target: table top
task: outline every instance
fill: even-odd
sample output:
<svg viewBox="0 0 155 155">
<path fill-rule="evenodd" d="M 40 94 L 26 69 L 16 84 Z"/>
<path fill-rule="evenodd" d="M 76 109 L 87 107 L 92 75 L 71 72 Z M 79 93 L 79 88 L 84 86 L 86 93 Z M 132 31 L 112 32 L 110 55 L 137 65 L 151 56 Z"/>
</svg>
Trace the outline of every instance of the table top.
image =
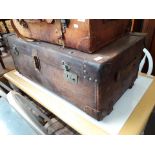
<svg viewBox="0 0 155 155">
<path fill-rule="evenodd" d="M 71 127 L 81 134 L 91 135 L 95 135 L 100 134 L 100 135 L 111 134 L 140 134 L 143 130 L 154 107 L 155 103 L 155 82 L 154 77 L 148 76 L 144 74 L 140 74 L 135 82 L 135 84 L 132 89 L 127 90 L 124 95 L 120 98 L 114 106 L 114 110 L 112 111 L 110 115 L 106 116 L 102 121 L 98 121 L 89 116 L 82 111 L 60 97 L 51 92 L 39 85 L 31 81 L 18 73 L 18 72 L 14 70 L 5 74 L 4 73 L 4 77 L 15 85 L 31 97 L 49 110 Z"/>
</svg>

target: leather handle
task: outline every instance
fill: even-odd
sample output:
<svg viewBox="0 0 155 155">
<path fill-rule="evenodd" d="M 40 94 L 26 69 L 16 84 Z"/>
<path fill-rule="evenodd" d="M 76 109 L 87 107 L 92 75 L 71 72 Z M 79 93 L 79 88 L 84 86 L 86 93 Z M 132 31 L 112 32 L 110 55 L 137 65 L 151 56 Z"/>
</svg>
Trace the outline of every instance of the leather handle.
<svg viewBox="0 0 155 155">
<path fill-rule="evenodd" d="M 28 28 L 28 24 L 26 23 L 24 19 L 19 19 L 15 20 L 20 23 L 19 24 L 25 28 Z"/>
<path fill-rule="evenodd" d="M 26 23 L 38 23 L 45 22 L 49 24 L 52 24 L 56 21 L 53 19 L 17 19 L 17 20 L 20 24 L 21 25 L 25 28 L 28 28 L 28 24 Z"/>
</svg>

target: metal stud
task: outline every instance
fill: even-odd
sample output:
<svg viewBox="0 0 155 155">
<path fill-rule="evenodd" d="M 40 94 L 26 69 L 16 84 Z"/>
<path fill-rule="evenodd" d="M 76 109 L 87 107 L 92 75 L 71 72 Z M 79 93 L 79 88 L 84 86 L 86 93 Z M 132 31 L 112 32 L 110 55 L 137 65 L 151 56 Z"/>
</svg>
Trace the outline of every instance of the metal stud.
<svg viewBox="0 0 155 155">
<path fill-rule="evenodd" d="M 83 70 L 84 73 L 86 73 L 86 70 Z"/>
<path fill-rule="evenodd" d="M 67 52 L 70 54 L 71 54 L 75 53 L 72 51 Z"/>
<path fill-rule="evenodd" d="M 83 67 L 86 68 L 86 64 L 84 64 Z"/>
<path fill-rule="evenodd" d="M 95 80 L 96 84 L 98 82 L 96 78 Z"/>
</svg>

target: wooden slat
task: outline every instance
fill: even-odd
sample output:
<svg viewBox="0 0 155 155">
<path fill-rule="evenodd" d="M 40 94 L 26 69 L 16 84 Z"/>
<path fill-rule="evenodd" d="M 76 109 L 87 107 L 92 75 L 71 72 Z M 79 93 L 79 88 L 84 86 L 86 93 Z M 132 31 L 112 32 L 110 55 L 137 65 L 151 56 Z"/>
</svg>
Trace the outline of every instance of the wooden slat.
<svg viewBox="0 0 155 155">
<path fill-rule="evenodd" d="M 5 22 L 7 27 L 9 31 L 10 32 L 14 32 L 13 28 L 11 24 L 11 20 L 6 20 Z M 4 25 L 2 21 L 0 21 L 0 32 L 7 32 L 7 30 L 6 30 Z"/>
<path fill-rule="evenodd" d="M 74 135 L 74 134 L 69 128 L 65 127 L 55 132 L 55 135 Z"/>
<path fill-rule="evenodd" d="M 77 135 L 78 133 L 63 122 L 58 118 L 57 117 L 53 117 L 50 122 L 46 123 L 45 127 L 48 131 L 48 134 L 53 135 Z"/>
<path fill-rule="evenodd" d="M 64 128 L 63 122 L 62 124 L 60 121 L 56 120 L 56 122 L 52 123 L 48 128 L 48 132 L 49 134 L 53 134 L 57 131 L 63 128 Z"/>
</svg>

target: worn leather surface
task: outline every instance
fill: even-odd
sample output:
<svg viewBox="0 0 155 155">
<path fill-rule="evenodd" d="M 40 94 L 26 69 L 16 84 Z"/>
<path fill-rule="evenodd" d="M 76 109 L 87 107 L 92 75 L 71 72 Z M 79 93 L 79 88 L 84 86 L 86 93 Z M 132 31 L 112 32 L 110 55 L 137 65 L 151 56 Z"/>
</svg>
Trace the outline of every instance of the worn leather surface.
<svg viewBox="0 0 155 155">
<path fill-rule="evenodd" d="M 16 69 L 23 75 L 47 88 L 53 92 L 67 100 L 93 117 L 98 120 L 102 119 L 108 114 L 112 111 L 113 106 L 116 102 L 123 94 L 127 89 L 133 85 L 138 73 L 139 64 L 141 59 L 142 54 L 142 50 L 144 46 L 144 36 L 136 34 L 129 34 L 110 44 L 99 51 L 93 54 L 89 54 L 81 52 L 80 51 L 66 48 L 63 48 L 59 46 L 41 42 L 28 42 L 23 40 L 19 38 L 14 35 L 7 37 L 8 42 L 14 61 Z M 69 81 L 64 78 L 64 68 L 63 64 L 67 64 L 69 72 L 77 75 L 78 79 L 76 84 Z M 39 70 L 34 63 L 34 55 L 39 60 L 38 62 L 40 66 Z"/>
<path fill-rule="evenodd" d="M 111 20 L 95 19 L 87 20 L 89 19 L 83 20 L 71 19 L 65 30 L 64 37 L 64 46 L 67 47 L 74 48 L 85 52 L 92 53 L 100 49 L 109 43 L 117 39 L 125 34 L 130 31 L 130 20 L 126 19 L 122 20 Z M 61 30 L 60 20 L 55 20 L 54 24 L 48 20 L 24 20 L 24 23 L 20 22 L 20 20 L 14 20 L 16 19 L 12 20 L 12 24 L 15 31 L 21 38 L 38 40 L 52 43 L 56 44 L 60 44 Z"/>
</svg>

